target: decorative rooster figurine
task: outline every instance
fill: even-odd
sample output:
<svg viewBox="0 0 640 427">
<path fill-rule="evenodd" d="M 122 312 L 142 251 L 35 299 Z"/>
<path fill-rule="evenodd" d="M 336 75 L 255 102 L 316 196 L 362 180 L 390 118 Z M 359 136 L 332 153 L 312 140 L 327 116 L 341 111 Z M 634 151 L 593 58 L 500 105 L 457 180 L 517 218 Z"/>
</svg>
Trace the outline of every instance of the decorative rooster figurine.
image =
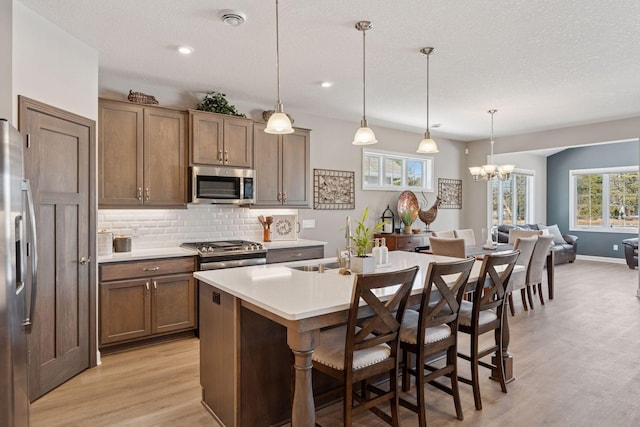
<svg viewBox="0 0 640 427">
<path fill-rule="evenodd" d="M 425 210 L 419 209 L 418 214 L 420 220 L 426 224 L 426 231 L 430 231 L 430 224 L 435 221 L 438 213 L 438 208 L 440 205 L 442 200 L 440 196 L 438 195 L 435 202 L 429 209 Z M 422 193 L 423 197 L 425 200 L 425 206 L 429 203 L 424 193 Z"/>
</svg>

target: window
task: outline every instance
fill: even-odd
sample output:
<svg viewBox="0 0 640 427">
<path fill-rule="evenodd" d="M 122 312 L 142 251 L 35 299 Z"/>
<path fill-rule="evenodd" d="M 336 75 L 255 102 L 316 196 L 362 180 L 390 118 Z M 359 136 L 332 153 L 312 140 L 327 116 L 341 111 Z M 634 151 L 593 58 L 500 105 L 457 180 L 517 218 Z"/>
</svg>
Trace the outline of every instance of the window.
<svg viewBox="0 0 640 427">
<path fill-rule="evenodd" d="M 363 148 L 363 175 L 362 180 L 363 190 L 381 190 L 398 191 L 405 190 L 434 191 L 433 164 L 433 158 L 425 156 L 410 156 L 403 154 Z"/>
<path fill-rule="evenodd" d="M 586 231 L 602 231 L 625 232 L 636 231 L 638 227 L 638 167 L 619 167 L 613 168 L 574 170 L 570 171 L 571 190 L 570 188 L 571 229 Z"/>
<path fill-rule="evenodd" d="M 491 180 L 489 184 L 491 189 L 491 225 L 496 226 L 500 224 L 526 224 L 534 222 L 533 215 L 533 193 L 534 171 L 517 171 L 512 173 L 509 179 L 504 181 L 495 180 Z"/>
</svg>

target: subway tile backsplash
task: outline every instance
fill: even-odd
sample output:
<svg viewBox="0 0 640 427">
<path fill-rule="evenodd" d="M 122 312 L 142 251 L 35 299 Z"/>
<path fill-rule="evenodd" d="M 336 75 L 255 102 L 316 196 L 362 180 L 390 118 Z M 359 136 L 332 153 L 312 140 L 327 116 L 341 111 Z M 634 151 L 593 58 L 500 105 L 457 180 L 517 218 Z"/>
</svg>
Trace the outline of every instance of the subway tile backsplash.
<svg viewBox="0 0 640 427">
<path fill-rule="evenodd" d="M 179 246 L 182 242 L 216 240 L 241 239 L 261 242 L 263 237 L 262 227 L 258 220 L 258 215 L 295 214 L 299 212 L 295 209 L 253 209 L 238 207 L 231 207 L 216 205 L 189 205 L 188 209 L 141 209 L 137 210 L 115 209 L 98 209 L 98 230 L 107 230 L 112 232 L 116 235 L 127 235 L 132 236 L 132 249 L 146 249 Z"/>
</svg>

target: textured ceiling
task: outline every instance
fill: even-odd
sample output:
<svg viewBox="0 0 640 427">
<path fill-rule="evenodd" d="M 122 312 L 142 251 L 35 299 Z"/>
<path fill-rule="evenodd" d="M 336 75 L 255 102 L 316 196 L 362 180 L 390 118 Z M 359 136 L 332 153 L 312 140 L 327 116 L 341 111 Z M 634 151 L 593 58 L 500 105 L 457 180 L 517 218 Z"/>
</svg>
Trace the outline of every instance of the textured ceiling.
<svg viewBox="0 0 640 427">
<path fill-rule="evenodd" d="M 465 141 L 487 138 L 491 124 L 487 109 L 496 108 L 495 131 L 496 137 L 640 115 L 640 2 L 636 0 L 398 0 L 280 0 L 281 97 L 287 111 L 297 111 L 352 120 L 356 129 L 362 114 L 362 34 L 353 27 L 358 20 L 372 20 L 374 28 L 367 32 L 367 115 L 370 127 L 383 126 L 422 132 L 426 123 L 426 57 L 418 52 L 425 45 L 437 48 L 430 61 L 430 123 L 442 125 L 431 134 Z M 272 108 L 275 101 L 275 1 L 262 0 L 20 0 L 26 6 L 99 51 L 101 76 L 109 74 L 171 86 L 190 92 L 223 91 L 232 103 L 249 102 Z M 240 27 L 227 26 L 217 17 L 221 9 L 237 9 L 247 14 L 247 21 Z M 186 58 L 174 50 L 181 43 L 194 47 L 194 53 Z M 318 83 L 326 79 L 335 82 L 333 87 L 323 90 Z"/>
</svg>

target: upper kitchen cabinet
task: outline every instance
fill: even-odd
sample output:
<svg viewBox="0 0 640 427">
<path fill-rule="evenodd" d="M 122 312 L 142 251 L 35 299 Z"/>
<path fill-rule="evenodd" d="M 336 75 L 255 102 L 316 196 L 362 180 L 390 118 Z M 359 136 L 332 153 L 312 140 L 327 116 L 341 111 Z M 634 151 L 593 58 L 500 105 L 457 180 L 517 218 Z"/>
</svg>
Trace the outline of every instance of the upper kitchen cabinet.
<svg viewBox="0 0 640 427">
<path fill-rule="evenodd" d="M 250 119 L 195 110 L 189 110 L 191 164 L 252 168 L 252 152 L 253 138 L 252 129 L 253 123 Z"/>
<path fill-rule="evenodd" d="M 310 179 L 310 130 L 296 129 L 293 134 L 279 135 L 268 134 L 264 132 L 266 124 L 262 123 L 255 123 L 253 128 L 254 150 L 254 167 L 256 171 L 256 201 L 254 206 L 267 207 L 289 207 L 306 208 L 310 207 L 310 194 L 311 190 Z"/>
<path fill-rule="evenodd" d="M 175 109 L 138 105 L 127 102 L 99 99 L 99 164 L 98 168 L 99 186 L 99 208 L 186 207 L 187 199 L 187 175 L 186 112 Z"/>
</svg>

